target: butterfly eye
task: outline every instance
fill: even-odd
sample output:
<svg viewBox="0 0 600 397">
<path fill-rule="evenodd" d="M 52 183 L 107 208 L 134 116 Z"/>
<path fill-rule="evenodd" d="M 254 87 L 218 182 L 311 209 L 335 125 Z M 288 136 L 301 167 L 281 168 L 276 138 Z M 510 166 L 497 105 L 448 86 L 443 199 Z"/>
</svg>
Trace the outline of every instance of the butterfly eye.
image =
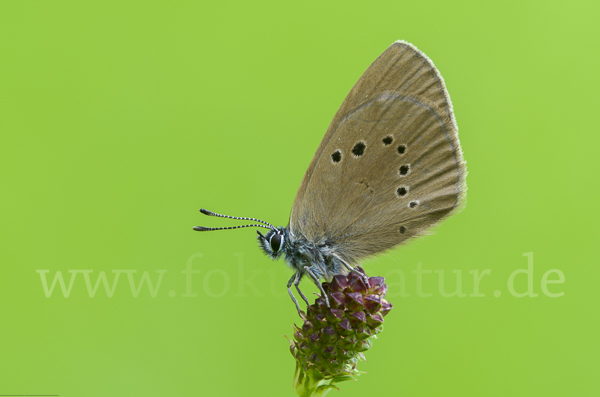
<svg viewBox="0 0 600 397">
<path fill-rule="evenodd" d="M 273 234 L 273 235 L 270 240 L 270 244 L 271 248 L 274 253 L 278 252 L 282 244 L 283 240 L 283 236 L 284 235 L 276 233 L 278 234 Z"/>
</svg>

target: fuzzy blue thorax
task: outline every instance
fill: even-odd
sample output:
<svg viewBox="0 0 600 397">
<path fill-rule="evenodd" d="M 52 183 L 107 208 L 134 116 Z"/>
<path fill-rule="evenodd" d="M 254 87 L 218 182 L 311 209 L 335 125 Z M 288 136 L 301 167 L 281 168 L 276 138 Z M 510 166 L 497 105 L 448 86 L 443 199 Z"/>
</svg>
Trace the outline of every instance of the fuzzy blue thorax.
<svg viewBox="0 0 600 397">
<path fill-rule="evenodd" d="M 280 227 L 270 231 L 264 235 L 257 230 L 259 246 L 265 254 L 275 261 L 283 255 L 288 266 L 296 272 L 304 274 L 306 271 L 305 267 L 309 267 L 314 274 L 320 279 L 330 280 L 333 276 L 341 274 L 347 274 L 347 270 L 335 255 L 329 245 L 325 243 L 316 245 L 302 236 L 296 237 L 290 233 L 288 227 Z"/>
</svg>

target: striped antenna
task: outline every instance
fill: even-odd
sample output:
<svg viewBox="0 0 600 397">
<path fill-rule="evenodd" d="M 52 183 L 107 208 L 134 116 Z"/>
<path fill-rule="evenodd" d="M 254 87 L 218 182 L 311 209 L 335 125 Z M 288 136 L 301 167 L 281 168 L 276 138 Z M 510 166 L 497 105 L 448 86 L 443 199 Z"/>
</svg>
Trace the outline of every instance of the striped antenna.
<svg viewBox="0 0 600 397">
<path fill-rule="evenodd" d="M 273 230 L 278 230 L 274 226 L 267 222 L 259 219 L 247 217 L 239 217 L 231 216 L 215 213 L 211 211 L 204 209 L 200 209 L 200 212 L 206 215 L 211 216 L 241 220 L 249 220 L 262 223 L 269 226 L 269 228 Z M 239 226 L 242 227 L 247 227 L 245 226 Z M 246 225 L 249 226 L 253 226 L 251 225 Z M 225 229 L 227 228 L 222 228 Z"/>
<path fill-rule="evenodd" d="M 235 229 L 249 227 L 260 227 L 267 228 L 271 229 L 269 227 L 261 224 L 247 224 L 249 225 L 244 225 L 229 227 L 223 227 L 215 228 L 209 227 L 195 226 L 194 225 L 193 230 L 198 231 L 205 231 L 224 230 Z"/>
</svg>

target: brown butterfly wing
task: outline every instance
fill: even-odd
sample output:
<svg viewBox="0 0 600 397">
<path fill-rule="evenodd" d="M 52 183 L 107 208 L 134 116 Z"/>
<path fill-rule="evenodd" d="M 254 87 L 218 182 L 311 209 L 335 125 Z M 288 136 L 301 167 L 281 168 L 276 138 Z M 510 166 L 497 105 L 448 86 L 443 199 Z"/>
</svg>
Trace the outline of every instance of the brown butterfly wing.
<svg viewBox="0 0 600 397">
<path fill-rule="evenodd" d="M 451 103 L 442 78 L 431 61 L 411 44 L 399 41 L 391 45 L 367 70 L 352 89 L 336 114 L 306 172 L 294 202 L 290 218 L 290 230 L 295 237 L 303 237 L 316 244 L 326 243 L 334 248 L 335 252 L 350 263 L 387 250 L 423 232 L 459 207 L 464 200 L 466 188 L 465 181 L 466 171 Z"/>
</svg>

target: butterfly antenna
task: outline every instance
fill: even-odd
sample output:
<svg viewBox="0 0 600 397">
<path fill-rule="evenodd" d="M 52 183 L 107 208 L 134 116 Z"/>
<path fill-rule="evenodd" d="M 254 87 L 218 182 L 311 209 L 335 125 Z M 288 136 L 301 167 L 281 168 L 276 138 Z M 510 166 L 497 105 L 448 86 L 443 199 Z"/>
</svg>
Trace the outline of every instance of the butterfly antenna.
<svg viewBox="0 0 600 397">
<path fill-rule="evenodd" d="M 215 228 L 209 227 L 195 226 L 194 225 L 193 230 L 198 231 L 207 231 L 224 230 L 235 229 L 249 227 L 260 227 L 267 228 L 271 229 L 269 227 L 261 224 L 247 224 L 249 225 L 244 225 L 229 227 L 223 227 Z"/>
<path fill-rule="evenodd" d="M 206 215 L 211 216 L 241 220 L 248 220 L 262 223 L 269 226 L 270 229 L 275 230 L 276 230 L 276 227 L 265 221 L 259 219 L 247 217 L 239 217 L 231 216 L 215 213 L 211 211 L 204 209 L 200 209 L 200 212 Z"/>
</svg>

